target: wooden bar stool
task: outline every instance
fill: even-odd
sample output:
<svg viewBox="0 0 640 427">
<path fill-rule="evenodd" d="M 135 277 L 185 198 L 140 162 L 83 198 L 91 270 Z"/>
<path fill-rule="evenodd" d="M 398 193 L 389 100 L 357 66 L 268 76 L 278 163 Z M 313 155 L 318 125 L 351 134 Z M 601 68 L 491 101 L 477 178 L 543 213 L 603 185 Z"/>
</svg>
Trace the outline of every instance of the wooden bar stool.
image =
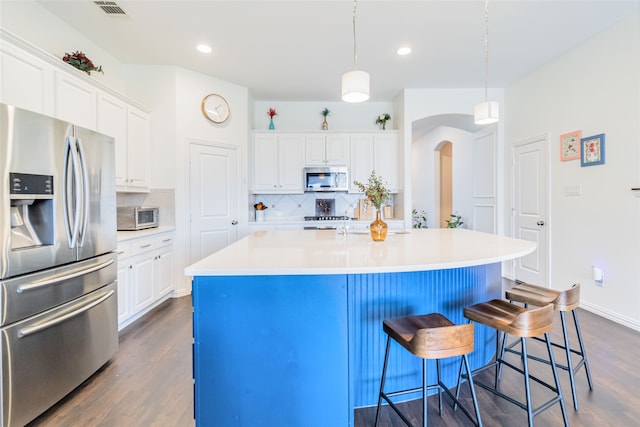
<svg viewBox="0 0 640 427">
<path fill-rule="evenodd" d="M 473 351 L 474 345 L 474 330 L 473 325 L 454 325 L 449 319 L 438 313 L 383 320 L 383 329 L 387 336 L 386 348 L 378 402 L 374 426 L 378 427 L 378 423 L 382 399 L 386 400 L 390 406 L 408 426 L 412 424 L 392 401 L 391 397 L 422 391 L 423 415 L 423 426 L 427 427 L 427 397 L 429 389 L 438 388 L 439 412 L 442 416 L 442 398 L 441 393 L 443 389 L 454 402 L 454 409 L 459 406 L 467 417 L 477 426 L 482 426 L 482 424 L 469 364 L 467 354 Z M 391 339 L 396 341 L 412 354 L 422 359 L 423 371 L 422 387 L 385 393 L 384 388 L 390 349 Z M 440 359 L 461 356 L 461 362 L 458 381 L 458 389 L 455 396 L 441 381 Z M 463 364 L 467 374 L 469 387 L 473 401 L 475 413 L 475 420 L 465 407 L 458 401 L 460 380 Z M 428 359 L 436 359 L 437 384 L 428 385 L 427 366 Z"/>
<path fill-rule="evenodd" d="M 575 284 L 565 291 L 558 291 L 517 281 L 517 285 L 506 292 L 506 298 L 511 301 L 523 303 L 525 307 L 529 305 L 542 306 L 553 303 L 554 310 L 560 312 L 564 341 L 564 345 L 552 342 L 552 345 L 566 351 L 567 365 L 556 363 L 557 367 L 569 372 L 574 408 L 578 411 L 578 403 L 575 384 L 575 373 L 584 365 L 588 383 L 589 389 L 593 389 L 592 380 L 578 319 L 577 310 L 580 299 L 580 284 Z M 565 314 L 568 310 L 572 312 L 576 333 L 580 350 L 571 348 L 566 325 Z M 581 358 L 574 367 L 571 353 L 577 354 Z M 549 361 L 529 355 L 529 358 L 549 364 Z M 518 353 L 510 348 L 507 350 Z"/>
<path fill-rule="evenodd" d="M 495 367 L 495 382 L 493 387 L 482 383 L 476 379 L 475 384 L 489 391 L 526 410 L 528 418 L 528 426 L 533 427 L 533 417 L 556 403 L 560 404 L 565 426 L 569 426 L 562 393 L 560 387 L 549 335 L 553 325 L 553 305 L 533 309 L 529 309 L 501 300 L 495 299 L 490 301 L 481 303 L 464 308 L 464 316 L 468 319 L 487 326 L 497 330 L 496 339 L 496 356 L 494 361 L 487 365 L 474 371 L 473 375 L 490 368 Z M 526 338 L 536 336 L 544 334 L 555 385 L 550 385 L 529 373 Z M 524 375 L 526 404 L 521 402 L 497 390 L 499 373 L 502 366 L 507 366 Z M 503 343 L 508 335 L 519 337 L 522 347 L 522 369 L 510 363 L 504 359 L 504 346 L 500 347 L 499 342 L 500 331 L 503 335 Z M 531 402 L 530 378 L 551 390 L 557 395 L 545 403 L 534 409 Z"/>
</svg>

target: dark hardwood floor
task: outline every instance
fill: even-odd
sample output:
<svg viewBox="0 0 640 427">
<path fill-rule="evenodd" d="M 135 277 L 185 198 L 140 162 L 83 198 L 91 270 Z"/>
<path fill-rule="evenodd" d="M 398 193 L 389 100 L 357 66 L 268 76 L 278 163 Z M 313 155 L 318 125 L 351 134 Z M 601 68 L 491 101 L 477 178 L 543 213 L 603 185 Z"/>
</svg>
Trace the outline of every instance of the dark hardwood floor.
<svg viewBox="0 0 640 427">
<path fill-rule="evenodd" d="M 175 426 L 194 426 L 193 413 L 192 349 L 191 296 L 170 299 L 128 327 L 121 331 L 119 350 L 115 357 L 93 376 L 53 407 L 32 422 L 28 426 L 92 427 Z"/>
<path fill-rule="evenodd" d="M 121 333 L 119 351 L 112 361 L 77 389 L 33 422 L 28 427 L 45 426 L 83 427 L 88 426 L 193 426 L 193 400 L 191 350 L 191 300 L 189 296 L 168 301 Z M 594 391 L 589 391 L 584 370 L 579 371 L 576 378 L 580 408 L 577 412 L 573 408 L 567 371 L 559 372 L 571 426 L 608 426 L 623 427 L 640 425 L 640 377 L 638 353 L 640 348 L 640 333 L 580 309 L 579 314 L 594 383 Z M 526 425 L 526 412 L 478 387 L 477 391 L 484 425 L 510 427 Z M 442 418 L 437 415 L 437 397 L 429 398 L 429 426 L 471 425 L 461 411 L 453 412 L 446 397 Z M 560 407 L 556 405 L 535 417 L 535 427 L 562 426 Z M 500 384 L 504 392 L 520 396 L 523 391 L 521 377 L 507 369 Z M 372 426 L 375 407 L 356 410 L 354 427 Z M 401 419 L 384 407 L 380 426 L 403 426 Z M 535 407 L 548 398 L 548 391 L 539 386 L 532 386 Z M 548 366 L 531 361 L 531 370 L 543 378 L 550 379 Z M 421 408 L 418 401 L 405 404 L 418 425 L 421 421 Z M 541 356 L 545 350 L 544 345 L 530 340 L 529 350 Z M 560 329 L 555 327 L 551 337 L 558 341 L 561 337 Z M 470 402 L 466 385 L 462 390 L 463 401 Z M 556 349 L 556 357 L 561 358 L 562 354 Z"/>
</svg>

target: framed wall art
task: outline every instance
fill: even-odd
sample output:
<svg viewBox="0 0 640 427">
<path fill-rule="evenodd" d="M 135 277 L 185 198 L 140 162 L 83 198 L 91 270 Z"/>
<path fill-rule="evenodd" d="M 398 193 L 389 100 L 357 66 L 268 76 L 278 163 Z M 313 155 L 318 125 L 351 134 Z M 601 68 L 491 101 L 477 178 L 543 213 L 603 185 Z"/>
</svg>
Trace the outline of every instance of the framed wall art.
<svg viewBox="0 0 640 427">
<path fill-rule="evenodd" d="M 580 149 L 581 131 L 577 130 L 572 132 L 560 135 L 560 160 L 563 161 L 578 159 L 580 158 Z"/>
<path fill-rule="evenodd" d="M 605 162 L 605 133 L 587 137 L 581 139 L 581 166 L 590 166 L 604 164 Z"/>
</svg>

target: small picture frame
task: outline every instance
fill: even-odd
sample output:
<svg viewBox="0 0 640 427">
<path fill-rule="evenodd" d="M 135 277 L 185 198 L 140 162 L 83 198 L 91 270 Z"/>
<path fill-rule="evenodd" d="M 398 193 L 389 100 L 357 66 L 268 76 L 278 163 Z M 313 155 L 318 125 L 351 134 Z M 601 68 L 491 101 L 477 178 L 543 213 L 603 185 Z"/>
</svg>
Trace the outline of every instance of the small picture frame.
<svg viewBox="0 0 640 427">
<path fill-rule="evenodd" d="M 587 137 L 581 139 L 581 167 L 590 166 L 605 164 L 605 133 Z"/>
<path fill-rule="evenodd" d="M 581 138 L 582 134 L 580 130 L 576 130 L 562 135 L 560 135 L 560 160 L 563 161 L 574 160 L 580 158 Z"/>
</svg>

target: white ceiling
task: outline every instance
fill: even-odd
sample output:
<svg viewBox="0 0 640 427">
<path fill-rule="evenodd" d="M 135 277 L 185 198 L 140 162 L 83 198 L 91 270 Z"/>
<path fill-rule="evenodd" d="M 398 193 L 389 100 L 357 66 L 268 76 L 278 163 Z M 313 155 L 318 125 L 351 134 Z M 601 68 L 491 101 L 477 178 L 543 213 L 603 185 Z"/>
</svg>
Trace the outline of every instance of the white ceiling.
<svg viewBox="0 0 640 427">
<path fill-rule="evenodd" d="M 249 88 L 255 100 L 304 101 L 340 101 L 340 76 L 353 67 L 352 21 L 353 0 L 223 1 L 117 0 L 117 4 L 126 12 L 126 16 L 107 15 L 90 0 L 38 0 L 42 5 L 122 61 L 129 64 L 173 64 L 198 71 Z M 357 17 L 357 68 L 370 72 L 372 101 L 390 101 L 404 88 L 450 88 L 483 87 L 484 12 L 482 0 L 419 0 L 407 1 L 359 0 Z M 631 14 L 638 13 L 638 0 L 553 1 L 492 0 L 489 6 L 490 54 L 489 87 L 504 87 Z M 195 45 L 203 42 L 212 45 L 213 53 L 206 56 L 195 51 Z M 398 57 L 394 51 L 405 43 L 412 47 L 413 53 L 406 57 Z"/>
</svg>

